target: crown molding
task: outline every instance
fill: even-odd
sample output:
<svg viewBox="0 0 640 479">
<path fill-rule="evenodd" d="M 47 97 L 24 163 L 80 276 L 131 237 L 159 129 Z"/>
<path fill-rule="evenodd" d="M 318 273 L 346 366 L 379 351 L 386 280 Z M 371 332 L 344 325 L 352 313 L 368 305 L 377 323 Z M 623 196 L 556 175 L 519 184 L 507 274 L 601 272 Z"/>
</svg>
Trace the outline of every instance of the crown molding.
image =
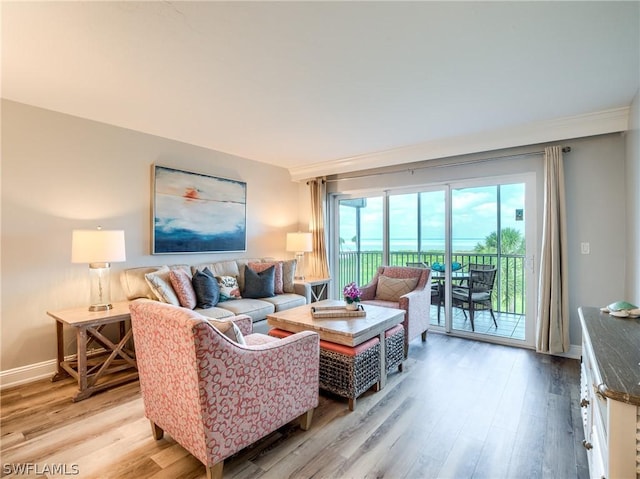
<svg viewBox="0 0 640 479">
<path fill-rule="evenodd" d="M 469 135 L 439 139 L 419 144 L 299 167 L 290 168 L 289 172 L 293 181 L 301 181 L 310 178 L 429 160 L 549 142 L 619 132 L 628 130 L 630 107 L 622 107 L 592 113 L 538 122 Z"/>
</svg>

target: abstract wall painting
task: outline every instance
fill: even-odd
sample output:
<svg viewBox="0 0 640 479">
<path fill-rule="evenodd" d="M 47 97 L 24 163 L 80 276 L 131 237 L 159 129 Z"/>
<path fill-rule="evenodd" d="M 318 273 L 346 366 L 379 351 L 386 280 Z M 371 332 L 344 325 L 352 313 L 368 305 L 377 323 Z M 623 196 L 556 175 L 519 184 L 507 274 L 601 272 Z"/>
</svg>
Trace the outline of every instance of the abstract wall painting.
<svg viewBox="0 0 640 479">
<path fill-rule="evenodd" d="M 154 165 L 153 170 L 153 205 L 152 254 L 221 252 L 235 252 L 246 251 L 246 183 L 233 180 Z"/>
</svg>

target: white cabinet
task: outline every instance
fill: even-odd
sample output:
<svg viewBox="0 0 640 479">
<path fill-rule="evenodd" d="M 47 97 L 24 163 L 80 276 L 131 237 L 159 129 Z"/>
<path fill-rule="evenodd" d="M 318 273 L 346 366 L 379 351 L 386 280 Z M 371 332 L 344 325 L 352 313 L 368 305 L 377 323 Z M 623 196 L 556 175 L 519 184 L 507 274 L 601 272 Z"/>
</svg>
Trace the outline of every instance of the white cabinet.
<svg viewBox="0 0 640 479">
<path fill-rule="evenodd" d="M 600 312 L 597 308 L 579 308 L 583 334 L 581 376 L 581 407 L 585 438 L 584 445 L 587 450 L 591 478 L 640 478 L 638 473 L 640 464 L 638 452 L 640 442 L 637 437 L 640 432 L 638 404 L 640 404 L 640 342 L 640 321 L 616 318 Z"/>
</svg>

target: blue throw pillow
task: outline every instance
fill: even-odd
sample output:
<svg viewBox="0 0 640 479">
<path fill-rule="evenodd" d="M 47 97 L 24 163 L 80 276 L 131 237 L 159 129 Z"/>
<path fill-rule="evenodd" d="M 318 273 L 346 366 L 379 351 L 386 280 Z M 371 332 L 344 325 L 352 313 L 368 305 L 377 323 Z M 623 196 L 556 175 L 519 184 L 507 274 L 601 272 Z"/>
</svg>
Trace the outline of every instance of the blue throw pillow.
<svg viewBox="0 0 640 479">
<path fill-rule="evenodd" d="M 198 308 L 207 309 L 216 306 L 219 301 L 220 292 L 218 283 L 213 274 L 206 266 L 203 271 L 196 271 L 193 276 L 192 283 L 196 296 L 196 307 Z"/>
<path fill-rule="evenodd" d="M 274 290 L 275 284 L 275 267 L 272 266 L 260 272 L 257 272 L 245 265 L 245 286 L 242 295 L 243 297 L 256 299 L 261 298 L 271 297 L 275 296 Z"/>
</svg>

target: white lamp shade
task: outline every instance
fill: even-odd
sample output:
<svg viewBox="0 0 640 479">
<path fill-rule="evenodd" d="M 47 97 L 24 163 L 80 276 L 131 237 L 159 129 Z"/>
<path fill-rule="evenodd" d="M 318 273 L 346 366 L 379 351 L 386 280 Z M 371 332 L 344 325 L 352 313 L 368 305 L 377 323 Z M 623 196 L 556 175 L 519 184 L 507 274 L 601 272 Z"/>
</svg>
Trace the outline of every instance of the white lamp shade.
<svg viewBox="0 0 640 479">
<path fill-rule="evenodd" d="M 72 234 L 72 263 L 98 263 L 121 262 L 126 260 L 124 230 L 74 230 Z"/>
<path fill-rule="evenodd" d="M 287 239 L 286 250 L 290 252 L 310 252 L 313 250 L 312 243 L 312 234 L 310 233 L 296 232 L 298 233 L 287 233 Z"/>
</svg>

